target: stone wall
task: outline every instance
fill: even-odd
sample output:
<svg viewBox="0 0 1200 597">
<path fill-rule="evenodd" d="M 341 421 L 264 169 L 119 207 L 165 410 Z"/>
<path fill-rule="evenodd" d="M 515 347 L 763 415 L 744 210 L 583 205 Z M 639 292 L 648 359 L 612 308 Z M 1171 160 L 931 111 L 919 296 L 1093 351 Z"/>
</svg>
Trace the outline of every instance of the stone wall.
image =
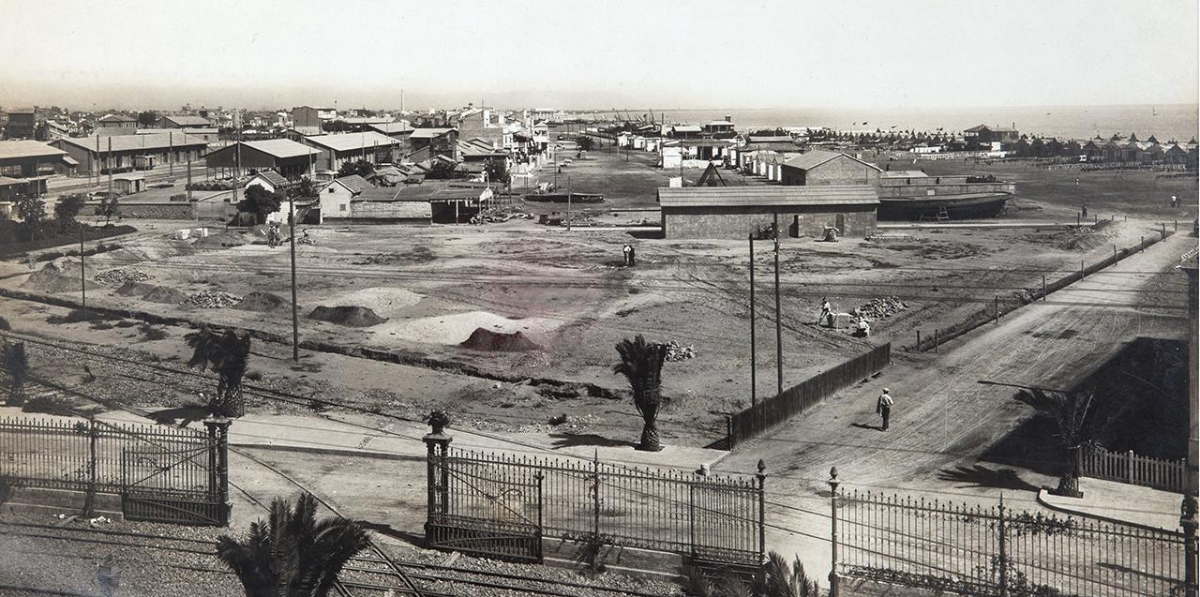
<svg viewBox="0 0 1200 597">
<path fill-rule="evenodd" d="M 773 220 L 773 212 L 769 206 L 762 206 L 748 212 L 746 208 L 725 208 L 717 207 L 695 208 L 664 208 L 662 212 L 663 234 L 667 239 L 745 239 L 761 226 L 769 226 Z M 854 206 L 807 208 L 792 206 L 778 208 L 780 227 L 785 228 L 787 236 L 814 237 L 823 237 L 825 226 L 836 226 L 838 213 L 843 216 L 843 236 L 862 237 L 873 234 L 876 223 L 876 210 L 873 206 Z"/>
</svg>

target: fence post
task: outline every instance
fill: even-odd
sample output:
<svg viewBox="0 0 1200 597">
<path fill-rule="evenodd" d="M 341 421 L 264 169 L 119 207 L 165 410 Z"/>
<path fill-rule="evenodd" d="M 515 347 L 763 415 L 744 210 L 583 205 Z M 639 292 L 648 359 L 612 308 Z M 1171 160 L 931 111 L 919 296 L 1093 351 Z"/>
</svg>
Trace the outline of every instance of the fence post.
<svg viewBox="0 0 1200 597">
<path fill-rule="evenodd" d="M 1137 457 L 1133 450 L 1129 450 L 1127 456 L 1127 482 L 1132 485 L 1135 480 L 1135 473 Z"/>
<path fill-rule="evenodd" d="M 593 526 L 594 540 L 598 540 L 600 533 L 600 522 L 599 524 L 601 510 L 600 483 L 598 450 L 594 449 L 593 468 Z"/>
<path fill-rule="evenodd" d="M 85 517 L 90 518 L 94 517 L 94 505 L 97 481 L 97 449 L 98 431 L 96 422 L 93 415 L 88 416 L 89 452 L 88 469 L 89 477 L 83 512 Z"/>
<path fill-rule="evenodd" d="M 999 317 L 1000 315 L 999 300 L 998 296 L 994 296 L 994 323 L 998 324 Z"/>
<path fill-rule="evenodd" d="M 1007 553 L 1005 517 L 1002 492 L 999 499 L 998 535 L 999 557 L 999 597 L 1006 597 L 1007 593 L 1007 577 L 1008 557 Z"/>
<path fill-rule="evenodd" d="M 921 350 L 921 334 L 920 329 L 916 330 L 916 348 L 919 353 Z"/>
<path fill-rule="evenodd" d="M 542 470 L 538 469 L 534 475 L 537 483 L 537 532 L 536 555 L 539 563 L 543 561 L 542 543 L 544 522 L 543 521 L 543 510 L 544 506 L 543 495 L 543 486 L 544 474 Z"/>
<path fill-rule="evenodd" d="M 1181 515 L 1180 524 L 1184 531 L 1185 553 L 1185 597 L 1197 597 L 1198 593 L 1197 562 L 1196 536 L 1198 523 L 1196 518 L 1197 508 L 1197 501 L 1195 497 L 1189 494 L 1185 494 L 1181 507 Z"/>
<path fill-rule="evenodd" d="M 222 527 L 228 524 L 232 505 L 229 500 L 228 443 L 228 430 L 232 420 L 226 418 L 209 418 L 204 420 L 210 439 L 210 462 L 215 462 L 216 476 L 215 474 L 216 487 L 212 489 L 218 505 L 218 521 Z M 215 450 L 215 457 L 211 452 Z"/>
<path fill-rule="evenodd" d="M 830 469 L 830 478 L 828 482 L 831 489 L 831 569 L 829 574 L 830 590 L 829 597 L 839 597 L 839 581 L 837 573 L 838 559 L 838 540 L 839 542 L 838 529 L 837 494 L 839 483 L 837 479 L 838 473 L 836 466 Z"/>
<path fill-rule="evenodd" d="M 1047 293 L 1046 290 L 1046 277 L 1044 274 L 1042 277 L 1042 301 L 1045 302 Z"/>
<path fill-rule="evenodd" d="M 758 499 L 758 529 L 759 551 L 759 567 L 758 576 L 760 583 L 765 581 L 766 548 L 765 547 L 765 491 L 764 486 L 766 477 L 764 460 L 760 459 L 757 465 L 757 471 L 756 475 Z"/>
<path fill-rule="evenodd" d="M 1085 278 L 1086 275 L 1085 270 L 1085 261 L 1081 259 L 1081 263 L 1080 272 L 1081 280 Z"/>
<path fill-rule="evenodd" d="M 934 352 L 936 353 L 938 352 L 939 342 L 939 329 L 935 328 L 934 339 Z"/>
<path fill-rule="evenodd" d="M 442 516 L 447 515 L 449 510 L 448 488 L 449 474 L 447 466 L 448 448 L 453 438 L 444 432 L 445 422 L 440 420 L 430 422 L 432 432 L 422 437 L 427 447 L 427 520 L 425 526 L 427 543 L 432 543 L 434 539 L 434 522 L 440 520 Z"/>
<path fill-rule="evenodd" d="M 1139 248 L 1139 252 L 1144 252 L 1145 245 L 1144 236 L 1144 235 L 1140 237 Z"/>
</svg>

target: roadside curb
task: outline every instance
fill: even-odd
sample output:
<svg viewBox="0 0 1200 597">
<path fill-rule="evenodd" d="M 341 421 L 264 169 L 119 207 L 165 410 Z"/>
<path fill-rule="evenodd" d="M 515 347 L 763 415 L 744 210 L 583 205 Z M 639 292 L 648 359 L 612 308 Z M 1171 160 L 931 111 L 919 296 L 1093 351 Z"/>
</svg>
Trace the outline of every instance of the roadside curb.
<svg viewBox="0 0 1200 597">
<path fill-rule="evenodd" d="M 425 455 L 417 456 L 406 454 L 343 448 L 323 448 L 307 446 L 284 444 L 268 444 L 245 442 L 238 442 L 230 441 L 230 448 L 252 449 L 322 455 L 369 458 L 384 460 L 419 462 L 426 462 Z"/>
<path fill-rule="evenodd" d="M 1046 487 L 1042 487 L 1039 491 L 1037 497 L 1037 502 L 1042 506 L 1054 511 L 1076 516 L 1117 524 L 1134 527 L 1145 530 L 1174 532 L 1177 529 L 1171 529 L 1138 523 L 1107 516 L 1100 515 L 1061 505 L 1054 504 L 1046 498 L 1049 491 Z"/>
</svg>

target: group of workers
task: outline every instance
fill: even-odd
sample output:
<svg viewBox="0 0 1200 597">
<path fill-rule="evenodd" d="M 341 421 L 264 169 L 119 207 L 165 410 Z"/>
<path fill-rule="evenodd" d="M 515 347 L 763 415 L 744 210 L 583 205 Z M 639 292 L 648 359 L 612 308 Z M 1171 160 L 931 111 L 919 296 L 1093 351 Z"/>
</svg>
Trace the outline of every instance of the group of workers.
<svg viewBox="0 0 1200 597">
<path fill-rule="evenodd" d="M 869 321 L 866 316 L 859 308 L 855 308 L 853 312 L 855 330 L 854 335 L 861 337 L 870 337 L 870 326 Z M 819 326 L 824 321 L 828 327 L 833 327 L 834 323 L 833 319 L 835 315 L 827 298 L 823 297 L 817 323 Z"/>
</svg>

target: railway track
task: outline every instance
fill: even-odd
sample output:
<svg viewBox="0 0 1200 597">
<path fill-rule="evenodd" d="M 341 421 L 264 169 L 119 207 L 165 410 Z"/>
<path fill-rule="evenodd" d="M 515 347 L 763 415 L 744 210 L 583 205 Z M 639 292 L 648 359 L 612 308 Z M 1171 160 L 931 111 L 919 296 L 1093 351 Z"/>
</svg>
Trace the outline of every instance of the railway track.
<svg viewBox="0 0 1200 597">
<path fill-rule="evenodd" d="M 394 558 L 376 543 L 372 542 L 367 549 L 350 560 L 344 568 L 335 587 L 335 594 L 344 597 L 412 596 L 417 597 L 456 597 L 528 595 L 574 597 L 584 592 L 590 595 L 631 595 L 635 597 L 658 597 L 654 594 L 567 581 L 560 578 L 545 579 L 527 575 L 433 564 Z M 213 541 L 155 534 L 87 527 L 0 521 L 0 533 L 32 539 L 81 542 L 98 547 L 131 547 L 140 549 L 161 550 L 193 555 L 214 556 Z M 25 382 L 28 399 L 60 399 L 64 405 L 81 400 L 112 406 L 51 382 L 34 377 Z M 231 449 L 230 453 L 250 460 L 305 492 L 312 493 L 310 489 L 282 471 L 239 450 Z M 233 574 L 213 558 L 211 566 L 187 566 L 164 564 L 165 568 L 180 568 L 203 574 L 227 576 Z M 267 513 L 267 506 L 263 500 L 234 483 L 230 486 Z M 190 377 L 187 373 L 147 364 L 139 366 L 158 376 L 174 373 L 182 377 Z M 344 517 L 331 504 L 315 496 L 328 511 L 337 516 Z M 82 558 L 64 551 L 54 554 L 41 551 L 41 555 L 56 555 L 66 558 Z M 35 343 L 54 345 L 43 340 L 28 338 Z M 123 407 L 132 412 L 139 410 Z M 102 359 L 105 355 L 92 355 Z"/>
</svg>

